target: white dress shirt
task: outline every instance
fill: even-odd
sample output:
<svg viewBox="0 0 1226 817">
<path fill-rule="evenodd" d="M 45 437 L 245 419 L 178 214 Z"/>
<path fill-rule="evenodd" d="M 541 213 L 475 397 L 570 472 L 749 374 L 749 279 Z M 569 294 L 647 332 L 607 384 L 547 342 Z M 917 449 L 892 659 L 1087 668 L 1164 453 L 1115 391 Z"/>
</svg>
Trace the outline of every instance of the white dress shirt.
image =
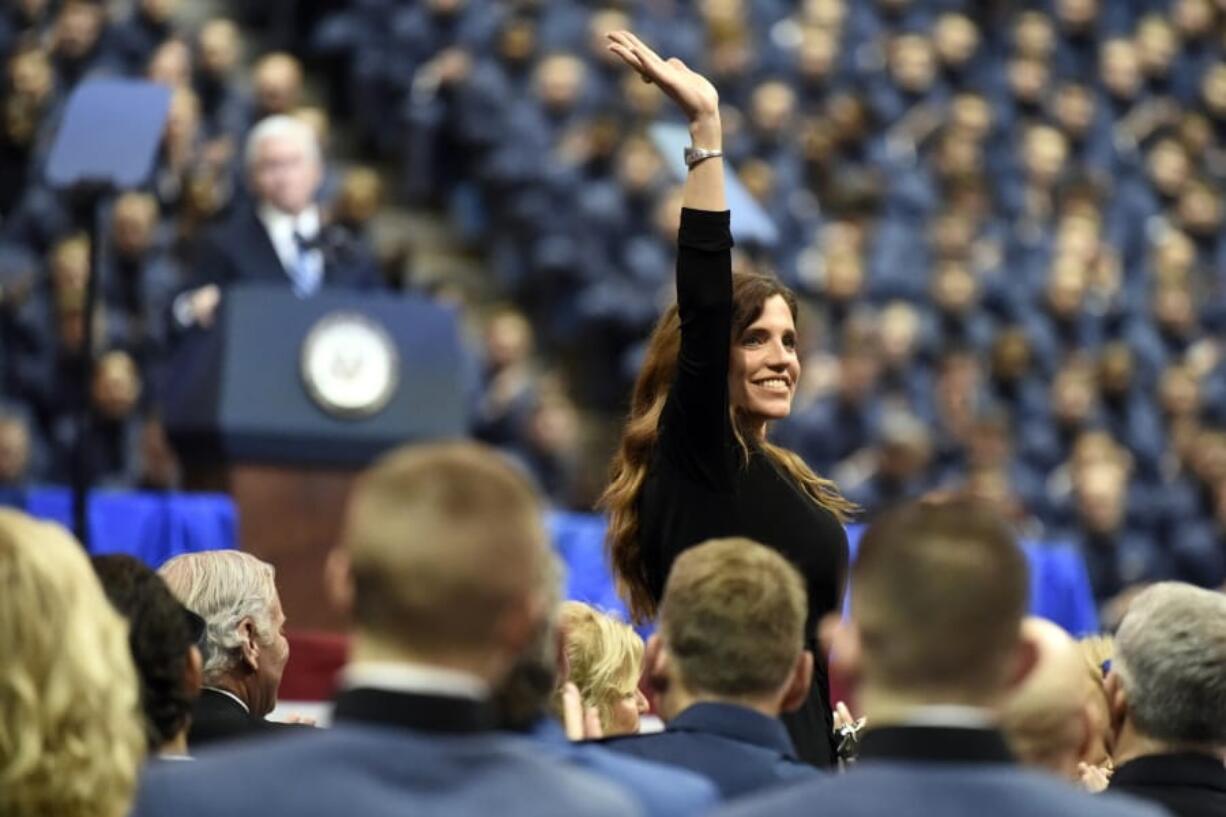
<svg viewBox="0 0 1226 817">
<path fill-rule="evenodd" d="M 264 226 L 283 268 L 298 292 L 300 284 L 296 277 L 296 271 L 302 263 L 307 280 L 302 283 L 307 291 L 297 293 L 303 296 L 313 294 L 321 286 L 324 272 L 324 260 L 322 252 L 316 248 L 307 250 L 300 261 L 300 250 L 295 234 L 307 240 L 314 240 L 318 235 L 321 227 L 319 207 L 312 205 L 295 216 L 263 203 L 257 210 L 257 216 Z"/>
</svg>

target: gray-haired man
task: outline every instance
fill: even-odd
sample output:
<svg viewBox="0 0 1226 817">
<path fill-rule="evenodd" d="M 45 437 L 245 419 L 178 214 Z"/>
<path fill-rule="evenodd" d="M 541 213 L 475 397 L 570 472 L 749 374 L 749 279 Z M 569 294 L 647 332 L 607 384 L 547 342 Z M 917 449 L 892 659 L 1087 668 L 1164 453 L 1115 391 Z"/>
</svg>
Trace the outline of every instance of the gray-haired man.
<svg viewBox="0 0 1226 817">
<path fill-rule="evenodd" d="M 1148 588 L 1135 599 L 1118 629 L 1115 655 L 1107 682 L 1116 734 L 1115 771 L 1109 788 L 1160 803 L 1178 817 L 1226 814 L 1226 594 L 1168 581 Z"/>
<path fill-rule="evenodd" d="M 276 704 L 277 691 L 290 652 L 283 630 L 285 618 L 275 583 L 275 569 L 253 556 L 229 549 L 181 555 L 167 562 L 159 572 L 177 598 L 206 621 L 205 661 L 203 671 L 204 686 L 194 708 L 187 742 L 192 751 L 210 743 L 253 735 L 284 725 L 265 720 Z"/>
</svg>

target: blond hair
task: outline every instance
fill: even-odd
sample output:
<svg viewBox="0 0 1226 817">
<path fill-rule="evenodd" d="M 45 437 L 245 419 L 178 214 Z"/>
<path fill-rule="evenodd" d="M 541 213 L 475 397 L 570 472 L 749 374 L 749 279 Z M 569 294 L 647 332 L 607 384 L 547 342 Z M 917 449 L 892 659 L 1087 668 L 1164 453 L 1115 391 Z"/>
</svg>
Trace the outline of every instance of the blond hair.
<svg viewBox="0 0 1226 817">
<path fill-rule="evenodd" d="M 800 573 L 782 555 L 745 537 L 711 540 L 683 552 L 676 560 L 667 581 L 660 610 L 660 632 L 686 689 L 731 697 L 751 696 L 774 693 L 788 680 L 804 647 L 807 597 Z"/>
<path fill-rule="evenodd" d="M 108 602 L 81 547 L 61 528 L 10 510 L 0 510 L 0 655 L 5 656 L 0 665 L 0 813 L 8 817 L 119 817 L 128 813 L 145 747 L 139 688 L 123 620 Z"/>
<path fill-rule="evenodd" d="M 481 654 L 500 644 L 496 620 L 527 600 L 539 598 L 543 572 L 548 569 L 549 548 L 539 498 L 525 476 L 491 449 L 470 442 L 409 446 L 387 456 L 359 478 L 349 503 L 343 541 L 349 557 L 354 583 L 354 614 L 359 630 L 422 653 L 467 651 Z"/>
<path fill-rule="evenodd" d="M 644 648 L 643 640 L 630 626 L 584 603 L 569 600 L 559 606 L 558 623 L 564 639 L 570 681 L 576 685 L 585 705 L 596 708 L 602 725 L 606 730 L 610 728 L 615 704 L 636 690 L 641 673 Z"/>
</svg>

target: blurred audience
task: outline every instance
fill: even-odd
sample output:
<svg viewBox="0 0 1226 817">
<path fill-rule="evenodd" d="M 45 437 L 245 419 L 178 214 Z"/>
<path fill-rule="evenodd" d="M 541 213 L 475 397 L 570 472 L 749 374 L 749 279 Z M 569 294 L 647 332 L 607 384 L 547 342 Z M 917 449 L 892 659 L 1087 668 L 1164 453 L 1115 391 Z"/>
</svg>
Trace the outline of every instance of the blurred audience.
<svg viewBox="0 0 1226 817">
<path fill-rule="evenodd" d="M 815 769 L 799 760 L 779 713 L 800 707 L 812 681 L 813 655 L 805 650 L 806 595 L 801 575 L 778 553 L 747 539 L 726 539 L 707 542 L 685 551 L 672 567 L 660 607 L 659 630 L 647 647 L 647 683 L 655 693 L 658 712 L 667 725 L 663 732 L 605 741 L 603 745 L 622 753 L 691 769 L 714 782 L 725 800 L 817 776 Z"/>
<path fill-rule="evenodd" d="M 988 809 L 997 814 L 1156 815 L 1157 811 L 1125 799 L 1079 792 L 1063 783 L 1019 769 L 996 722 L 995 711 L 1032 671 L 1036 660 L 1035 644 L 1022 636 L 1028 589 L 1027 563 L 1010 530 L 990 508 L 968 500 L 952 499 L 911 503 L 886 514 L 867 530 L 851 571 L 852 593 L 850 618 L 830 621 L 835 669 L 853 681 L 858 704 L 870 719 L 856 765 L 847 773 L 747 799 L 719 813 L 731 816 L 810 814 L 815 803 L 832 812 L 851 810 L 863 815 L 891 815 L 911 811 L 922 801 L 924 810 L 946 814 L 979 814 Z"/>
<path fill-rule="evenodd" d="M 542 591 L 547 613 L 533 639 L 515 663 L 506 677 L 494 690 L 492 697 L 500 728 L 526 736 L 541 753 L 622 786 L 650 817 L 706 814 L 719 799 L 714 785 L 699 776 L 670 766 L 624 756 L 592 742 L 583 742 L 584 737 L 597 737 L 603 732 L 595 707 L 585 707 L 576 686 L 565 681 L 566 651 L 559 628 L 562 562 L 555 556 L 551 561 L 551 569 L 542 572 Z M 560 697 L 564 701 L 561 721 L 551 709 Z"/>
<path fill-rule="evenodd" d="M 640 725 L 640 716 L 648 710 L 648 702 L 639 687 L 643 666 L 644 645 L 641 637 L 627 624 L 582 602 L 567 601 L 558 608 L 558 627 L 564 644 L 566 663 L 566 680 L 576 686 L 584 706 L 596 710 L 602 732 L 606 736 L 638 733 Z"/>
<path fill-rule="evenodd" d="M 1226 595 L 1169 581 L 1149 587 L 1134 598 L 1116 633 L 1115 652 L 1107 682 L 1115 740 L 1116 770 L 1109 789 L 1156 802 L 1178 817 L 1219 813 L 1226 809 L 1226 673 Z"/>
<path fill-rule="evenodd" d="M 266 719 L 276 706 L 277 692 L 290 651 L 284 632 L 286 622 L 275 583 L 275 568 L 251 555 L 237 551 L 218 550 L 184 554 L 167 561 L 158 573 L 183 606 L 206 621 L 202 690 L 193 707 L 187 742 L 191 752 L 215 743 L 256 736 L 289 726 Z"/>
<path fill-rule="evenodd" d="M 1111 758 L 1104 750 L 1109 741 L 1109 724 L 1099 711 L 1103 699 L 1100 669 L 1096 679 L 1087 674 L 1085 658 L 1078 644 L 1060 627 L 1045 619 L 1029 618 L 1024 623 L 1025 637 L 1033 643 L 1037 653 L 1035 666 L 1025 680 L 1006 700 L 1001 710 L 1000 724 L 1012 751 L 1023 764 L 1046 770 L 1069 781 L 1081 782 L 1091 791 L 1101 791 L 1111 770 Z"/>
<path fill-rule="evenodd" d="M 553 569 L 538 496 L 527 481 L 500 457 L 471 443 L 416 445 L 390 453 L 360 476 L 351 495 L 344 530 L 328 564 L 327 583 L 332 600 L 353 616 L 354 632 L 331 729 L 310 731 L 275 742 L 255 742 L 187 764 L 164 764 L 145 775 L 134 815 L 262 815 L 281 812 L 313 817 L 357 810 L 369 817 L 418 812 L 455 816 L 495 810 L 506 815 L 615 817 L 640 813 L 634 800 L 617 787 L 547 756 L 520 737 L 496 734 L 496 715 L 489 698 L 541 630 L 549 605 L 542 578 Z M 293 785 L 267 784 L 292 778 Z"/>
<path fill-rule="evenodd" d="M 193 705 L 201 690 L 203 663 L 201 645 L 204 641 L 206 625 L 203 619 L 185 608 L 173 595 L 159 575 L 137 558 L 123 554 L 93 557 L 92 563 L 104 591 L 114 607 L 127 620 L 129 644 L 140 680 L 141 700 L 145 718 L 148 750 L 151 757 L 179 758 L 188 756 L 187 736 Z"/>
<path fill-rule="evenodd" d="M 106 600 L 82 547 L 63 529 L 7 509 L 0 509 L 0 626 L 0 652 L 4 657 L 0 680 L 0 813 L 17 817 L 125 817 L 129 811 L 147 740 L 139 718 L 139 688 L 123 621 Z"/>
</svg>

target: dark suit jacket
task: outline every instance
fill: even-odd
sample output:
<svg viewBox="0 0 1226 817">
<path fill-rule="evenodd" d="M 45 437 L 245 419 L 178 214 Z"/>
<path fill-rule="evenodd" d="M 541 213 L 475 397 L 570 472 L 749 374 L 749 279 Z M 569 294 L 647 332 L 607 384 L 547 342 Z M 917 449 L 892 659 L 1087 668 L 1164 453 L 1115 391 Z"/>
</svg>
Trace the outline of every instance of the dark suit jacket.
<svg viewBox="0 0 1226 817">
<path fill-rule="evenodd" d="M 1109 790 L 1127 794 L 1162 805 L 1177 817 L 1226 817 L 1226 768 L 1220 758 L 1194 753 L 1143 756 L 1120 766 L 1111 777 Z"/>
<path fill-rule="evenodd" d="M 408 814 L 423 817 L 641 817 L 640 807 L 617 787 L 543 756 L 528 739 L 492 732 L 493 718 L 485 705 L 463 699 L 359 689 L 339 695 L 332 729 L 307 730 L 276 740 L 252 739 L 225 751 L 204 755 L 192 763 L 159 764 L 146 769 L 131 817 L 403 817 Z"/>
<path fill-rule="evenodd" d="M 663 732 L 606 739 L 603 743 L 607 748 L 645 759 L 682 767 L 703 775 L 716 784 L 725 800 L 742 796 L 786 783 L 816 778 L 821 774 L 813 767 L 798 760 L 791 740 L 782 722 L 741 706 L 716 703 L 699 703 L 691 706 L 671 721 Z"/>
<path fill-rule="evenodd" d="M 283 282 L 288 286 L 290 281 L 265 227 L 252 206 L 240 206 L 227 220 L 211 229 L 202 237 L 195 264 L 194 287 L 211 284 L 222 286 L 243 282 Z M 358 241 L 340 227 L 324 225 L 317 243 L 325 259 L 323 286 L 356 289 L 370 289 L 380 286 L 380 276 L 374 260 Z"/>
<path fill-rule="evenodd" d="M 1091 795 L 1049 775 L 1019 767 L 1013 761 L 1002 736 L 995 730 L 946 727 L 913 726 L 876 728 L 867 733 L 861 745 L 860 760 L 846 775 L 826 776 L 781 790 L 740 800 L 716 813 L 716 817 L 797 817 L 813 815 L 853 815 L 857 817 L 1041 817 L 1159 817 L 1165 813 L 1151 805 L 1122 796 Z"/>
<path fill-rule="evenodd" d="M 205 688 L 193 706 L 192 719 L 188 735 L 188 745 L 193 753 L 206 746 L 232 740 L 268 734 L 280 731 L 301 730 L 303 726 L 280 723 L 253 716 L 236 701 L 224 694 Z"/>
</svg>

